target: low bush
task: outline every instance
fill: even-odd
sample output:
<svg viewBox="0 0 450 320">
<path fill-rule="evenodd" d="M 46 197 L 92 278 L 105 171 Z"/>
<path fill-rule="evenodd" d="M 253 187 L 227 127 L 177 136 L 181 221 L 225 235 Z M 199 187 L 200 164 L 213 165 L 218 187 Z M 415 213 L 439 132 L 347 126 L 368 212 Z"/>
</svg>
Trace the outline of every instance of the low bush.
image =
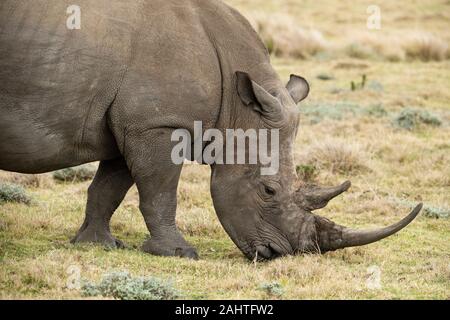
<svg viewBox="0 0 450 320">
<path fill-rule="evenodd" d="M 395 118 L 393 122 L 395 126 L 401 128 L 409 130 L 413 130 L 423 125 L 433 126 L 436 127 L 441 126 L 442 122 L 437 115 L 435 115 L 427 111 L 411 108 L 406 108 L 399 113 Z"/>
<path fill-rule="evenodd" d="M 260 286 L 260 290 L 261 290 L 265 291 L 267 295 L 272 296 L 280 297 L 283 296 L 284 292 L 285 292 L 281 284 L 277 282 L 273 282 L 269 283 L 265 283 Z"/>
<path fill-rule="evenodd" d="M 179 297 L 178 291 L 169 283 L 158 278 L 150 277 L 133 277 L 127 272 L 113 272 L 105 275 L 99 284 L 94 284 L 87 282 L 82 285 L 82 289 L 83 295 L 89 297 L 100 296 L 123 300 L 172 300 Z"/>
<path fill-rule="evenodd" d="M 11 202 L 19 203 L 30 204 L 31 200 L 31 199 L 22 186 L 14 184 L 2 183 L 0 183 L 0 203 Z"/>
<path fill-rule="evenodd" d="M 95 165 L 91 164 L 87 164 L 85 165 L 69 168 L 64 169 L 53 172 L 53 178 L 58 181 L 69 182 L 77 182 L 91 180 L 95 176 L 97 169 Z"/>
</svg>

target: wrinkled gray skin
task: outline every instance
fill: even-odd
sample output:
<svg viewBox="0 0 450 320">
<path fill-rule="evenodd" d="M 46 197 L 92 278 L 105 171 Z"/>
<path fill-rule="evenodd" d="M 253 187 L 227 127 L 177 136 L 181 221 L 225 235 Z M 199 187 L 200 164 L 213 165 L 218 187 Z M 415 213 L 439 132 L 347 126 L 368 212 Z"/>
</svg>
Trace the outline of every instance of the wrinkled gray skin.
<svg viewBox="0 0 450 320">
<path fill-rule="evenodd" d="M 307 252 L 321 252 L 373 242 L 395 233 L 413 220 L 420 210 L 420 205 L 407 217 L 396 225 L 376 231 L 356 231 L 344 228 L 311 212 L 324 207 L 330 199 L 348 189 L 349 182 L 335 188 L 322 188 L 304 185 L 296 176 L 293 160 L 293 143 L 298 130 L 299 118 L 297 103 L 306 98 L 310 87 L 302 77 L 292 76 L 287 86 L 283 85 L 270 63 L 268 52 L 253 29 L 239 13 L 217 0 L 116 0 L 76 1 L 81 8 L 81 30 L 67 30 L 66 25 L 66 9 L 74 1 L 58 0 L 1 0 L 0 9 L 0 169 L 25 173 L 40 173 L 100 160 L 100 167 L 89 189 L 85 221 L 73 241 L 99 243 L 110 246 L 123 245 L 110 234 L 109 220 L 130 187 L 136 182 L 140 197 L 140 209 L 152 237 L 143 244 L 143 251 L 158 255 L 197 258 L 196 250 L 187 243 L 176 228 L 175 219 L 177 202 L 176 192 L 182 166 L 172 164 L 170 136 L 174 129 L 183 128 L 193 133 L 194 121 L 203 121 L 203 129 L 252 128 L 280 128 L 280 170 L 276 176 L 260 176 L 259 165 L 212 165 L 211 192 L 219 219 L 234 242 L 249 259 L 270 259 L 283 255 Z"/>
</svg>

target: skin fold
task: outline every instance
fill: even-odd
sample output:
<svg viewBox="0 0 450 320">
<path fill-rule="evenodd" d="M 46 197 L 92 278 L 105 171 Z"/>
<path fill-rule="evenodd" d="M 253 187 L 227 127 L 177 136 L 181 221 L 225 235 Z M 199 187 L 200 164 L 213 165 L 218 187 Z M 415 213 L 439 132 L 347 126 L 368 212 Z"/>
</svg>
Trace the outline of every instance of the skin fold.
<svg viewBox="0 0 450 320">
<path fill-rule="evenodd" d="M 183 128 L 194 135 L 194 121 L 201 121 L 204 131 L 214 128 L 225 133 L 226 129 L 280 129 L 279 172 L 272 176 L 261 176 L 259 165 L 211 165 L 211 193 L 219 220 L 234 242 L 249 259 L 270 259 L 289 254 L 331 251 L 347 246 L 368 244 L 398 231 L 412 221 L 420 211 L 420 206 L 397 225 L 374 231 L 354 231 L 315 215 L 311 211 L 324 207 L 332 198 L 349 189 L 350 183 L 331 188 L 308 186 L 298 179 L 293 160 L 293 144 L 299 127 L 299 110 L 297 104 L 307 97 L 310 88 L 303 78 L 293 75 L 287 85 L 282 83 L 271 65 L 268 51 L 248 22 L 238 12 L 217 0 L 118 0 L 76 1 L 81 10 L 81 30 L 70 30 L 66 27 L 67 9 L 72 3 L 66 0 L 2 0 L 0 7 L 0 169 L 24 173 L 41 173 L 100 160 L 99 169 L 89 189 L 85 221 L 72 242 L 92 242 L 119 248 L 122 243 L 111 235 L 108 222 L 131 186 L 137 184 L 140 201 L 139 206 L 151 236 L 142 247 L 144 251 L 156 255 L 198 258 L 197 251 L 183 238 L 176 226 L 177 188 L 182 166 L 171 162 L 171 152 L 175 143 L 171 141 L 172 131 Z"/>
</svg>

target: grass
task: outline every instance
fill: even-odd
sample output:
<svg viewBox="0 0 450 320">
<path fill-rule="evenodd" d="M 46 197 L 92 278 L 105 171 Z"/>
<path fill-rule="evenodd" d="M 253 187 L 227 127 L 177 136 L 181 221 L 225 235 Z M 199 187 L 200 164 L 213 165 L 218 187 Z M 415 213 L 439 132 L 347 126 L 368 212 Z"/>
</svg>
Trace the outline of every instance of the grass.
<svg viewBox="0 0 450 320">
<path fill-rule="evenodd" d="M 292 72 L 310 80 L 312 89 L 308 100 L 299 106 L 302 111 L 301 126 L 295 145 L 295 163 L 304 175 L 322 184 L 333 185 L 349 179 L 354 184 L 348 192 L 330 203 L 328 207 L 317 212 L 342 224 L 357 228 L 383 226 L 398 221 L 418 202 L 424 202 L 427 209 L 417 220 L 397 235 L 369 246 L 347 249 L 322 255 L 308 255 L 284 258 L 270 262 L 254 264 L 246 260 L 224 232 L 214 212 L 209 193 L 209 168 L 191 165 L 184 167 L 179 187 L 178 226 L 189 241 L 198 248 L 202 260 L 196 261 L 151 256 L 138 250 L 148 234 L 138 208 L 138 196 L 134 187 L 112 219 L 112 233 L 127 244 L 127 250 L 107 250 L 98 246 L 68 244 L 84 220 L 84 209 L 89 181 L 53 183 L 51 176 L 26 176 L 0 172 L 0 181 L 22 185 L 34 200 L 31 204 L 7 203 L 0 205 L 0 298 L 34 298 L 77 299 L 84 298 L 82 289 L 70 289 L 71 279 L 79 273 L 79 277 L 95 284 L 100 283 L 105 275 L 119 269 L 136 277 L 152 277 L 171 280 L 173 287 L 182 293 L 182 298 L 211 299 L 450 299 L 450 221 L 448 217 L 450 185 L 450 90 L 450 60 L 426 61 L 419 59 L 402 59 L 394 61 L 369 57 L 364 59 L 332 54 L 324 59 L 320 54 L 300 60 L 289 57 L 273 57 L 273 64 L 286 82 Z M 352 4 L 310 1 L 299 7 L 292 1 L 252 1 L 234 0 L 229 2 L 246 11 L 278 12 L 294 16 L 301 27 L 318 29 L 332 46 L 336 43 L 346 44 L 344 38 L 365 26 L 365 10 L 371 1 L 363 1 Z M 449 42 L 447 5 L 439 1 L 411 3 L 382 1 L 383 33 L 393 33 L 411 29 L 411 23 Z M 308 163 L 310 149 L 329 144 L 340 152 L 349 147 L 354 157 L 341 160 L 345 166 L 354 163 L 361 164 L 368 169 L 334 170 L 328 165 L 314 166 L 314 173 Z M 404 130 L 392 125 L 392 119 L 410 106 L 438 115 L 442 126 L 419 125 L 415 130 Z M 375 265 L 381 272 L 381 289 L 370 289 L 367 284 Z M 364 89 L 351 91 L 351 81 L 359 82 L 364 74 L 368 77 Z M 327 152 L 326 156 L 332 164 L 338 159 L 336 154 Z M 324 81 L 316 77 L 323 74 L 332 75 Z"/>
<path fill-rule="evenodd" d="M 331 1 L 323 1 L 319 3 L 309 0 L 299 5 L 294 1 L 269 1 L 263 4 L 258 0 L 251 1 L 232 0 L 226 1 L 241 8 L 244 14 L 261 35 L 264 42 L 271 52 L 279 57 L 308 58 L 315 56 L 322 58 L 348 57 L 352 58 L 378 60 L 394 62 L 410 60 L 433 61 L 442 61 L 450 58 L 448 26 L 449 16 L 449 3 L 438 0 L 430 1 L 429 6 L 417 3 L 412 4 L 400 1 L 391 4 L 386 1 L 378 2 L 381 12 L 382 25 L 380 30 L 370 30 L 365 26 L 369 17 L 366 11 L 371 2 L 367 0 L 351 4 L 344 2 L 337 4 Z"/>
</svg>

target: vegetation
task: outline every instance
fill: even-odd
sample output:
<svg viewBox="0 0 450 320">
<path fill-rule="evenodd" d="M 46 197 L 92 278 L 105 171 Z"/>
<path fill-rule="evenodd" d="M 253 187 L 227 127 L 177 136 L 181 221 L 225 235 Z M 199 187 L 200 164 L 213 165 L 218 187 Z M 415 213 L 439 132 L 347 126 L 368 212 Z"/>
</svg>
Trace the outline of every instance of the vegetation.
<svg viewBox="0 0 450 320">
<path fill-rule="evenodd" d="M 78 181 L 84 181 L 91 180 L 95 175 L 97 167 L 91 164 L 86 164 L 88 165 L 83 165 L 79 166 L 60 170 L 53 173 L 53 178 L 58 181 L 62 181 L 65 182 L 69 181 L 73 182 Z"/>
<path fill-rule="evenodd" d="M 113 272 L 105 275 L 99 284 L 93 284 L 89 282 L 84 283 L 82 287 L 83 294 L 88 297 L 93 297 L 101 295 L 106 298 L 110 297 L 115 299 L 126 300 L 171 300 L 177 298 L 179 295 L 177 291 L 173 288 L 171 284 L 157 278 L 151 277 L 133 277 L 127 272 Z"/>
<path fill-rule="evenodd" d="M 436 115 L 432 114 L 427 111 L 410 108 L 405 108 L 407 109 L 402 110 L 398 116 L 394 120 L 395 125 L 401 128 L 411 130 L 415 129 L 421 125 L 439 126 L 443 123 Z"/>
<path fill-rule="evenodd" d="M 285 82 L 293 72 L 310 80 L 312 89 L 309 98 L 300 105 L 301 125 L 295 145 L 295 160 L 301 178 L 325 185 L 335 185 L 346 180 L 352 180 L 352 189 L 317 213 L 351 227 L 368 228 L 387 225 L 399 220 L 418 202 L 425 202 L 425 211 L 412 224 L 398 234 L 375 244 L 318 255 L 287 257 L 270 262 L 254 264 L 246 260 L 223 230 L 215 214 L 209 193 L 209 167 L 189 165 L 184 168 L 178 191 L 178 226 L 190 242 L 198 248 L 201 259 L 197 261 L 151 256 L 138 250 L 148 234 L 138 207 L 137 188 L 132 189 L 112 219 L 111 232 L 126 243 L 127 248 L 122 250 L 108 250 L 98 246 L 69 244 L 69 239 L 74 236 L 84 218 L 84 209 L 89 181 L 67 179 L 67 183 L 49 183 L 45 176 L 45 184 L 25 186 L 33 200 L 33 206 L 9 202 L 0 204 L 0 298 L 82 298 L 89 290 L 70 289 L 67 285 L 70 267 L 79 267 L 81 277 L 98 289 L 103 275 L 111 270 L 122 270 L 139 278 L 173 279 L 173 286 L 182 292 L 182 298 L 203 299 L 414 299 L 450 299 L 450 222 L 448 213 L 450 206 L 450 109 L 450 60 L 444 57 L 444 46 L 450 39 L 448 24 L 450 4 L 446 1 L 434 0 L 426 2 L 392 1 L 379 1 L 383 16 L 382 30 L 372 31 L 366 29 L 366 9 L 370 1 L 339 3 L 324 1 L 307 1 L 301 5 L 294 1 L 266 0 L 228 0 L 247 15 L 259 13 L 268 16 L 275 12 L 293 17 L 293 22 L 306 30 L 317 29 L 327 44 L 317 53 L 309 51 L 299 59 L 290 54 L 273 55 L 272 62 Z M 393 120 L 409 106 L 433 114 L 442 122 L 440 126 L 420 124 L 412 130 L 400 130 Z M 409 52 L 404 45 L 417 28 L 440 39 L 439 46 L 431 42 L 425 46 L 443 53 L 427 60 Z M 376 54 L 361 58 L 352 58 L 343 49 L 356 39 L 368 39 Z M 381 270 L 381 285 L 379 289 L 367 286 L 368 271 L 374 265 Z M 132 289 L 115 298 L 142 296 L 142 286 L 130 276 Z M 0 173 L 0 181 L 22 184 L 23 175 Z M 368 79 L 364 89 L 352 91 L 349 84 L 365 75 Z M 333 75 L 326 81 L 316 78 L 320 74 Z M 273 48 L 278 44 L 275 35 Z"/>
<path fill-rule="evenodd" d="M 20 185 L 10 184 L 0 183 L 0 204 L 4 202 L 12 202 L 29 204 L 31 201 L 30 197 L 27 194 L 23 187 L 19 186 Z"/>
</svg>

